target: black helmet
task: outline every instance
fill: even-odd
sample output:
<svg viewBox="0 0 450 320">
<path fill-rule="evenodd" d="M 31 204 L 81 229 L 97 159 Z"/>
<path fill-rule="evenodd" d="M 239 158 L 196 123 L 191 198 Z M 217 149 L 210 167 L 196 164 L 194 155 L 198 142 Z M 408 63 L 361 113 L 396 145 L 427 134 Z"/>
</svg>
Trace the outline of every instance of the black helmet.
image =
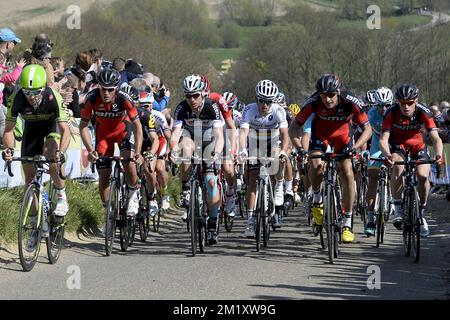
<svg viewBox="0 0 450 320">
<path fill-rule="evenodd" d="M 119 85 L 120 81 L 120 74 L 117 70 L 106 68 L 102 69 L 98 75 L 97 80 L 99 85 L 103 87 L 110 88 L 116 87 Z"/>
<path fill-rule="evenodd" d="M 137 101 L 139 98 L 139 90 L 133 86 L 125 83 L 122 85 L 120 89 L 130 97 L 133 101 Z"/>
<path fill-rule="evenodd" d="M 412 84 L 403 84 L 399 86 L 396 92 L 396 98 L 400 100 L 412 100 L 416 99 L 419 95 L 419 90 L 416 85 Z"/>
<path fill-rule="evenodd" d="M 316 90 L 320 93 L 334 93 L 341 88 L 341 84 L 340 80 L 336 75 L 332 74 L 326 74 L 317 80 L 316 85 Z"/>
</svg>

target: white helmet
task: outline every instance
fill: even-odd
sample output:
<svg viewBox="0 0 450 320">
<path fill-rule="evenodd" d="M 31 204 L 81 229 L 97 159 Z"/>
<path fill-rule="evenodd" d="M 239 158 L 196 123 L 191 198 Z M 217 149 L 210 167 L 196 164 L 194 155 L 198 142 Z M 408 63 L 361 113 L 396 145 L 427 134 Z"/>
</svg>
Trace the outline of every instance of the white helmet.
<svg viewBox="0 0 450 320">
<path fill-rule="evenodd" d="M 276 103 L 283 107 L 287 107 L 286 102 L 286 98 L 284 93 L 280 92 L 279 92 L 276 98 Z"/>
<path fill-rule="evenodd" d="M 205 84 L 202 80 L 201 76 L 199 75 L 190 75 L 185 78 L 183 82 L 183 89 L 185 94 L 187 94 L 201 92 L 205 89 Z"/>
<path fill-rule="evenodd" d="M 262 99 L 270 101 L 275 101 L 279 91 L 277 86 L 273 81 L 269 80 L 261 80 L 257 85 L 255 89 L 256 93 L 256 97 Z"/>
<path fill-rule="evenodd" d="M 375 94 L 376 102 L 377 105 L 391 105 L 393 102 L 394 96 L 392 90 L 386 87 L 381 87 L 377 89 Z"/>
</svg>

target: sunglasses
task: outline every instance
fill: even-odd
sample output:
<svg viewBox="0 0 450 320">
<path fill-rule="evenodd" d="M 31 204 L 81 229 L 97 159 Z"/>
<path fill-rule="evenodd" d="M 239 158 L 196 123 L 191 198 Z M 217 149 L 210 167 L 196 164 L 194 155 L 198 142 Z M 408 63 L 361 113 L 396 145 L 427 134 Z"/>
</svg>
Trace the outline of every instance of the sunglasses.
<svg viewBox="0 0 450 320">
<path fill-rule="evenodd" d="M 26 96 L 30 97 L 31 96 L 37 96 L 41 95 L 44 89 L 40 89 L 30 90 L 22 89 L 22 90 L 25 95 Z"/>
<path fill-rule="evenodd" d="M 272 101 L 263 99 L 258 99 L 258 102 L 261 104 L 266 104 L 268 105 L 273 103 Z"/>
<path fill-rule="evenodd" d="M 109 88 L 101 87 L 99 88 L 103 91 L 114 92 L 112 91 L 116 90 L 115 86 L 114 88 Z"/>
<path fill-rule="evenodd" d="M 193 99 L 198 99 L 200 97 L 200 93 L 196 93 L 194 94 L 187 94 L 184 96 L 188 99 L 195 98 Z"/>
<path fill-rule="evenodd" d="M 332 98 L 336 97 L 337 93 L 322 93 L 319 95 L 324 96 L 325 96 L 329 98 Z"/>
<path fill-rule="evenodd" d="M 399 103 L 404 106 L 411 106 L 415 104 L 415 100 L 399 100 Z"/>
</svg>

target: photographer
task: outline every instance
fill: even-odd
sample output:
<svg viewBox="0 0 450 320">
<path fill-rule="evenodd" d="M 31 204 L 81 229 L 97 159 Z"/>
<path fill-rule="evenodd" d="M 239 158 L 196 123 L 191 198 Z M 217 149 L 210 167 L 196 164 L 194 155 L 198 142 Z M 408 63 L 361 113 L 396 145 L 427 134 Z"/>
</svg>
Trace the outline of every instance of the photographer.
<svg viewBox="0 0 450 320">
<path fill-rule="evenodd" d="M 153 108 L 158 111 L 163 112 L 163 111 L 169 103 L 170 95 L 170 90 L 162 83 L 158 77 L 154 76 L 153 79 L 152 87 L 154 94 L 155 100 L 153 104 Z"/>
</svg>

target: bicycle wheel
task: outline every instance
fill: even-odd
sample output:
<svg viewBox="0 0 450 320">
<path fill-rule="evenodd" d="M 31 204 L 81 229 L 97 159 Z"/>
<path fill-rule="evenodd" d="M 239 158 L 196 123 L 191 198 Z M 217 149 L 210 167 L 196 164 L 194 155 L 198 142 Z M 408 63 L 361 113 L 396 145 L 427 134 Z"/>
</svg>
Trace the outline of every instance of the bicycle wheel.
<svg viewBox="0 0 450 320">
<path fill-rule="evenodd" d="M 147 194 L 147 190 L 145 182 L 141 182 L 140 194 L 141 196 L 139 207 L 139 211 L 136 220 L 139 229 L 140 239 L 142 243 L 146 242 L 149 232 L 149 202 Z"/>
<path fill-rule="evenodd" d="M 260 186 L 259 185 L 259 190 L 258 192 L 256 209 L 254 213 L 256 216 L 255 236 L 256 244 L 256 251 L 258 252 L 260 251 L 261 239 L 261 218 L 263 214 L 262 213 L 264 210 L 264 205 L 265 207 L 264 200 L 264 188 Z"/>
<path fill-rule="evenodd" d="M 413 222 L 413 227 L 411 231 L 411 239 L 412 251 L 415 263 L 418 263 L 420 258 L 420 238 L 421 240 L 420 233 L 420 217 L 419 198 L 417 189 L 414 186 L 414 204 L 412 212 L 411 220 L 409 220 Z"/>
<path fill-rule="evenodd" d="M 407 192 L 405 197 L 403 201 L 404 201 L 404 214 L 405 216 L 403 224 L 403 237 L 405 256 L 409 258 L 411 251 L 411 240 L 412 242 L 411 235 L 411 231 L 412 227 L 410 221 L 412 214 L 413 206 L 412 208 L 413 202 L 412 197 L 410 193 L 411 192 Z"/>
<path fill-rule="evenodd" d="M 106 213 L 105 222 L 105 231 L 104 229 L 105 237 L 105 250 L 107 257 L 111 254 L 114 241 L 116 225 L 116 218 L 119 214 L 120 206 L 120 190 L 117 185 L 115 181 L 112 181 L 110 188 L 109 198 Z"/>
<path fill-rule="evenodd" d="M 135 217 L 131 218 L 130 216 L 128 219 L 127 217 L 128 231 L 127 229 L 128 235 L 128 246 L 132 246 L 134 242 L 136 227 L 136 221 Z"/>
<path fill-rule="evenodd" d="M 380 180 L 378 189 L 380 193 L 376 196 L 376 202 L 377 202 L 375 206 L 377 207 L 376 220 L 376 228 L 377 232 L 376 241 L 376 247 L 379 248 L 380 243 L 383 243 L 384 233 L 384 215 L 386 210 L 387 210 L 386 206 L 387 202 L 386 195 L 386 182 L 382 180 Z"/>
<path fill-rule="evenodd" d="M 321 226 L 317 226 L 318 230 L 317 228 L 318 232 L 317 230 L 319 237 L 320 235 L 320 241 L 322 249 L 325 249 L 326 247 L 326 242 L 324 238 L 323 231 L 323 227 Z"/>
<path fill-rule="evenodd" d="M 23 270 L 28 272 L 32 270 L 37 260 L 40 248 L 40 243 L 42 235 L 41 227 L 41 222 L 39 216 L 42 209 L 42 202 L 40 202 L 40 192 L 39 187 L 35 184 L 30 184 L 25 193 L 24 199 L 22 203 L 18 226 L 18 245 L 20 262 Z"/>
<path fill-rule="evenodd" d="M 190 229 L 191 237 L 191 247 L 192 255 L 195 256 L 197 251 L 197 244 L 198 230 L 201 228 L 198 228 L 199 216 L 196 211 L 198 210 L 197 199 L 198 186 L 198 182 L 194 180 L 192 183 L 188 213 L 189 224 L 188 228 Z"/>
<path fill-rule="evenodd" d="M 326 185 L 325 189 L 326 201 L 326 205 L 324 209 L 325 211 L 325 224 L 327 240 L 328 254 L 330 264 L 333 264 L 334 260 L 334 246 L 336 242 L 335 240 L 334 219 L 335 214 L 333 210 L 334 205 L 333 193 L 330 185 Z"/>
<path fill-rule="evenodd" d="M 155 214 L 152 219 L 153 227 L 154 232 L 158 232 L 159 231 L 160 221 L 161 213 L 161 209 L 159 208 Z"/>
<path fill-rule="evenodd" d="M 119 231 L 119 235 L 121 251 L 124 252 L 128 251 L 130 233 L 129 232 L 129 220 L 126 216 L 126 212 L 123 212 L 124 208 L 123 209 L 122 207 L 121 212 Z"/>
<path fill-rule="evenodd" d="M 269 238 L 270 231 L 269 220 L 269 214 L 266 210 L 262 210 L 262 213 L 260 219 L 261 219 L 262 227 L 262 235 L 263 245 L 266 249 Z M 268 194 L 269 190 L 268 186 L 265 185 L 263 189 L 264 193 L 263 199 L 269 199 L 267 198 L 271 196 L 269 195 Z M 261 206 L 265 209 L 266 205 L 264 201 L 264 206 Z"/>
<path fill-rule="evenodd" d="M 48 257 L 51 264 L 55 264 L 59 258 L 62 249 L 65 230 L 65 225 L 64 221 L 61 221 L 53 215 L 49 215 L 49 236 L 46 238 L 47 252 Z"/>
</svg>

